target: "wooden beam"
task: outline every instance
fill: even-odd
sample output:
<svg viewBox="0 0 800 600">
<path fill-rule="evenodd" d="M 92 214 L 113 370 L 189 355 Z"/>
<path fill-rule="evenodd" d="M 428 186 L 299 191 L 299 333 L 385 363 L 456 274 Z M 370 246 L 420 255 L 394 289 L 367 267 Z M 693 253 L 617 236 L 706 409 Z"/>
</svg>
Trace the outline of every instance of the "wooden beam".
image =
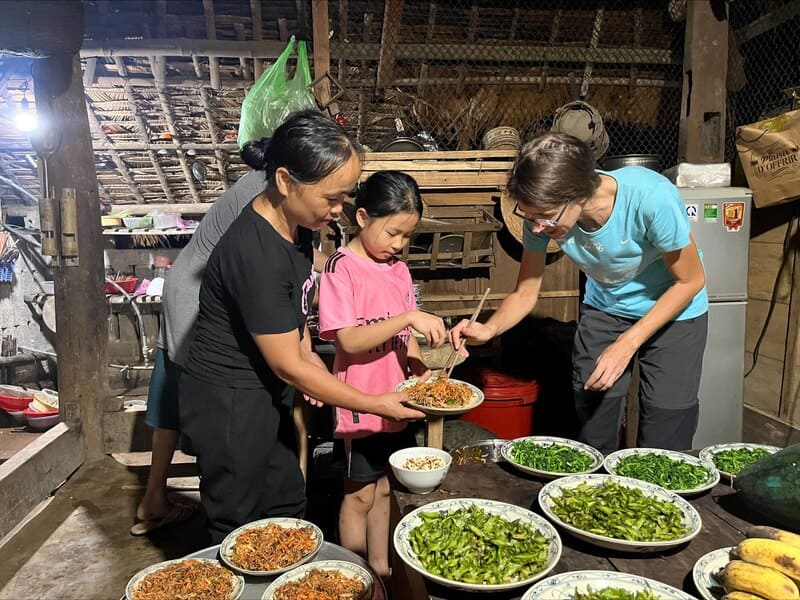
<svg viewBox="0 0 800 600">
<path fill-rule="evenodd" d="M 385 0 L 381 39 L 379 47 L 377 77 L 376 87 L 379 89 L 388 87 L 394 78 L 394 64 L 396 60 L 398 43 L 401 33 L 401 25 L 404 0 Z"/>
<path fill-rule="evenodd" d="M 189 188 L 190 194 L 195 202 L 199 202 L 200 198 L 184 151 L 179 144 L 180 137 L 177 129 L 172 111 L 163 81 L 163 72 L 161 72 L 160 65 L 164 61 L 155 60 L 151 59 L 151 68 L 156 84 L 156 92 L 167 123 L 168 129 L 172 137 L 172 141 L 183 173 Z"/>
<path fill-rule="evenodd" d="M 643 9 L 637 6 L 634 10 L 634 47 L 639 47 L 641 44 L 641 38 L 643 19 Z M 629 97 L 632 98 L 634 94 L 637 83 L 638 70 L 637 65 L 632 65 L 630 69 L 630 82 L 628 90 Z"/>
<path fill-rule="evenodd" d="M 248 81 L 252 81 L 253 76 L 249 61 L 249 59 L 240 56 L 239 61 L 241 69 L 242 78 Z M 244 25 L 236 22 L 234 29 L 237 40 L 245 40 Z"/>
<path fill-rule="evenodd" d="M 209 57 L 226 57 L 277 58 L 286 46 L 278 41 L 263 40 L 259 42 L 251 41 L 215 40 L 187 38 L 174 38 L 172 39 L 152 39 L 130 40 L 126 39 L 104 40 L 86 40 L 80 51 L 81 58 L 99 57 L 110 58 L 117 56 L 136 56 L 140 57 L 161 56 L 190 57 L 194 55 Z"/>
<path fill-rule="evenodd" d="M 96 152 L 105 153 L 111 150 L 120 151 L 140 151 L 152 149 L 157 151 L 164 150 L 171 152 L 175 152 L 178 150 L 203 150 L 208 151 L 219 150 L 231 152 L 238 152 L 238 145 L 234 142 L 227 142 L 218 144 L 208 143 L 156 143 L 144 144 L 140 142 L 114 142 L 107 136 L 93 140 L 93 146 Z M 10 154 L 19 153 L 29 153 L 34 150 L 31 145 L 19 146 L 12 146 L 0 146 L 0 152 L 6 152 Z"/>
<path fill-rule="evenodd" d="M 474 44 L 476 29 L 479 17 L 479 5 L 473 4 L 470 10 L 470 17 L 467 29 L 467 42 L 470 44 Z M 464 87 L 464 82 L 468 68 L 466 64 L 461 64 L 458 68 L 458 78 L 459 82 L 456 89 L 456 94 L 461 95 Z"/>
<path fill-rule="evenodd" d="M 349 5 L 348 0 L 339 0 L 339 27 L 338 38 L 340 42 L 345 43 L 348 38 Z M 337 71 L 337 76 L 340 83 L 346 87 L 347 72 L 346 69 L 346 62 L 341 56 L 338 60 Z"/>
<path fill-rule="evenodd" d="M 95 82 L 96 76 L 97 58 L 90 58 L 86 60 L 84 73 L 83 76 L 83 83 L 84 87 L 92 86 Z"/>
<path fill-rule="evenodd" d="M 679 126 L 678 161 L 703 164 L 724 162 L 725 140 L 725 116 L 727 94 L 726 85 L 728 58 L 728 38 L 729 24 L 727 18 L 719 21 L 712 10 L 710 2 L 689 2 L 687 8 L 683 74 L 684 74 L 680 121 Z"/>
<path fill-rule="evenodd" d="M 563 9 L 559 8 L 554 13 L 549 38 L 549 44 L 551 47 L 555 45 L 556 40 L 560 32 L 561 18 Z M 538 89 L 539 92 L 543 92 L 546 87 L 548 80 L 548 62 L 546 60 L 541 69 L 540 79 Z"/>
<path fill-rule="evenodd" d="M 214 120 L 211 102 L 209 97 L 210 93 L 208 89 L 203 88 L 200 90 L 203 107 L 210 136 L 214 144 L 219 143 L 219 131 Z M 223 187 L 226 191 L 229 187 L 227 172 L 227 162 L 221 150 L 215 149 L 214 151 L 217 167 Z"/>
<path fill-rule="evenodd" d="M 16 177 L 12 170 L 12 166 L 8 160 L 6 155 L 0 153 L 0 169 L 2 169 L 2 175 L 12 183 L 11 188 L 13 192 L 22 203 L 26 205 L 31 205 L 35 203 L 31 198 L 27 196 L 21 191 L 26 189 Z"/>
<path fill-rule="evenodd" d="M 735 31 L 735 35 L 736 41 L 740 44 L 745 43 L 791 20 L 800 14 L 800 0 L 791 0 L 788 2 L 764 15 L 747 25 Z"/>
<path fill-rule="evenodd" d="M 250 0 L 251 19 L 253 35 L 253 40 L 257 42 L 262 40 L 262 21 L 261 0 Z M 253 62 L 254 80 L 258 80 L 262 74 L 264 69 L 264 64 L 262 60 L 254 57 Z"/>
<path fill-rule="evenodd" d="M 328 0 L 312 0 L 313 59 L 313 75 L 314 81 L 330 72 L 330 55 L 329 22 Z M 330 89 L 328 80 L 322 80 L 316 87 L 316 95 L 319 102 L 323 105 L 327 105 L 330 100 Z"/>
<path fill-rule="evenodd" d="M 82 2 L 75 0 L 48 0 L 33 2 L 22 0 L 5 0 L 0 5 L 2 13 L 0 20 L 0 54 L 16 54 L 37 57 L 56 55 L 76 52 L 81 46 L 84 31 Z"/>
<path fill-rule="evenodd" d="M 216 40 L 216 27 L 213 0 L 203 0 L 203 8 L 205 20 L 206 35 L 209 40 Z M 219 89 L 220 85 L 219 60 L 216 56 L 209 56 L 209 66 L 211 87 L 215 89 Z"/>
<path fill-rule="evenodd" d="M 800 363 L 800 340 L 797 335 L 800 330 L 800 259 L 800 252 L 793 243 L 788 250 L 789 254 L 787 258 L 791 284 L 786 346 L 783 364 L 783 373 L 778 417 L 785 422 L 800 427 Z M 795 241 L 800 233 L 800 228 L 797 219 L 792 219 L 788 225 L 791 229 L 787 238 Z"/>
<path fill-rule="evenodd" d="M 33 70 L 33 78 L 37 111 L 42 120 L 58 128 L 58 146 L 47 160 L 49 187 L 55 191 L 56 202 L 64 209 L 64 200 L 74 194 L 75 243 L 78 257 L 64 259 L 54 271 L 57 328 L 56 347 L 59 369 L 58 378 L 61 413 L 67 425 L 81 433 L 85 457 L 89 462 L 103 457 L 102 419 L 107 393 L 108 335 L 106 317 L 108 310 L 102 284 L 104 270 L 101 232 L 99 227 L 100 213 L 94 157 L 87 119 L 88 112 L 82 83 L 80 62 L 76 54 L 68 57 L 48 58 L 37 62 Z"/>
<path fill-rule="evenodd" d="M 95 136 L 105 141 L 106 145 L 106 150 L 119 171 L 123 179 L 130 189 L 131 194 L 137 202 L 143 203 L 146 201 L 140 192 L 137 184 L 133 178 L 127 166 L 118 153 L 110 139 L 103 129 L 95 112 L 91 102 L 87 97 L 85 101 L 89 126 Z"/>
<path fill-rule="evenodd" d="M 131 85 L 127 83 L 124 87 L 125 94 L 137 127 L 139 140 L 144 144 L 148 144 L 149 139 L 147 126 L 138 110 L 138 105 Z M 148 157 L 152 164 L 166 199 L 171 203 L 175 201 L 167 179 L 165 174 L 161 167 L 156 154 L 151 148 L 147 150 Z M 115 57 L 114 60 L 118 71 L 123 78 L 127 81 L 127 70 L 123 57 Z"/>
</svg>

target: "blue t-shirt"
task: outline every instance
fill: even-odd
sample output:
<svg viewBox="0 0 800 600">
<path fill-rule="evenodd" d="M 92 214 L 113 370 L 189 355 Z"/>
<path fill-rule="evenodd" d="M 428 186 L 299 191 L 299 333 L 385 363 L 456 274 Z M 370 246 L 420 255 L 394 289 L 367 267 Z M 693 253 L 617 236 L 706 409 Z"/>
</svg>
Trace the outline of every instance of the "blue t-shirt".
<svg viewBox="0 0 800 600">
<path fill-rule="evenodd" d="M 598 230 L 588 233 L 577 224 L 557 243 L 587 276 L 587 281 L 584 302 L 599 310 L 619 316 L 638 319 L 650 310 L 663 293 L 674 283 L 674 278 L 662 259 L 662 254 L 686 247 L 690 242 L 690 225 L 677 189 L 669 180 L 648 168 L 632 166 L 605 173 L 616 180 L 618 187 L 614 206 L 607 222 Z M 685 320 L 700 316 L 709 310 L 705 286 L 674 319 Z M 523 232 L 523 245 L 527 251 L 544 252 L 550 238 L 546 235 L 532 233 L 527 222 Z"/>
</svg>

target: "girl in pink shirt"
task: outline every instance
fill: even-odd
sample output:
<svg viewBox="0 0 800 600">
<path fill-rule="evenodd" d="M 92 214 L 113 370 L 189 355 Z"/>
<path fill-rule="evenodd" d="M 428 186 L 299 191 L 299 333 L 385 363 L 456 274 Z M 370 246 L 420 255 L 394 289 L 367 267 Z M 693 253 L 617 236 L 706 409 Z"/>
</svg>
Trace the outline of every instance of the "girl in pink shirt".
<svg viewBox="0 0 800 600">
<path fill-rule="evenodd" d="M 339 379 L 366 393 L 389 392 L 410 376 L 424 376 L 428 373 L 412 330 L 420 332 L 432 347 L 440 346 L 447 336 L 442 318 L 417 310 L 410 273 L 407 266 L 395 256 L 408 242 L 422 214 L 422 201 L 418 186 L 412 177 L 397 171 L 375 172 L 359 189 L 355 202 L 359 235 L 329 257 L 320 279 L 319 298 L 319 326 L 321 339 L 334 340 L 336 347 L 334 373 Z M 373 569 L 382 576 L 388 575 L 389 505 L 388 456 L 396 450 L 416 444 L 404 422 L 390 421 L 374 415 L 336 408 L 334 437 L 343 440 L 347 462 L 344 497 L 339 516 L 340 544 L 366 557 Z"/>
</svg>

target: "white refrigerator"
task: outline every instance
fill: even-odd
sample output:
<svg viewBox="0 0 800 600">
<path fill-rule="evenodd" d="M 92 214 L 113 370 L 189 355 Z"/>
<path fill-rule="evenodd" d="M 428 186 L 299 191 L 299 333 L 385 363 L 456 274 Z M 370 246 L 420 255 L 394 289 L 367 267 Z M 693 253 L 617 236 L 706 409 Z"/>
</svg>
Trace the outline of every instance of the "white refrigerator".
<svg viewBox="0 0 800 600">
<path fill-rule="evenodd" d="M 700 402 L 699 422 L 692 446 L 699 448 L 718 443 L 742 441 L 746 312 L 750 222 L 752 206 L 750 189 L 730 188 L 679 188 L 695 241 L 702 253 L 709 299 L 708 342 L 705 349 L 699 394 Z"/>
</svg>

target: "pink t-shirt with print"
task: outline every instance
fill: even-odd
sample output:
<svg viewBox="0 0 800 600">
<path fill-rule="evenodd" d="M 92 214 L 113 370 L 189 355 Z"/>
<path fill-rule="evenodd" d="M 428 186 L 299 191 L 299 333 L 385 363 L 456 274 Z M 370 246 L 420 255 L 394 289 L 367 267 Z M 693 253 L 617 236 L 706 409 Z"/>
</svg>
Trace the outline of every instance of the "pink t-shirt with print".
<svg viewBox="0 0 800 600">
<path fill-rule="evenodd" d="M 319 329 L 322 340 L 335 341 L 335 332 L 342 328 L 369 325 L 398 315 L 416 308 L 411 276 L 406 264 L 396 259 L 382 264 L 357 255 L 346 248 L 341 248 L 330 256 L 320 277 L 319 290 Z M 406 370 L 408 342 L 413 331 L 407 327 L 382 344 L 358 354 L 348 354 L 337 347 L 333 372 L 339 379 L 368 394 L 379 394 L 394 391 L 396 386 L 407 378 Z M 358 438 L 378 432 L 392 432 L 404 429 L 406 423 L 396 423 L 368 413 L 355 413 L 347 409 L 336 408 L 335 437 Z"/>
</svg>

